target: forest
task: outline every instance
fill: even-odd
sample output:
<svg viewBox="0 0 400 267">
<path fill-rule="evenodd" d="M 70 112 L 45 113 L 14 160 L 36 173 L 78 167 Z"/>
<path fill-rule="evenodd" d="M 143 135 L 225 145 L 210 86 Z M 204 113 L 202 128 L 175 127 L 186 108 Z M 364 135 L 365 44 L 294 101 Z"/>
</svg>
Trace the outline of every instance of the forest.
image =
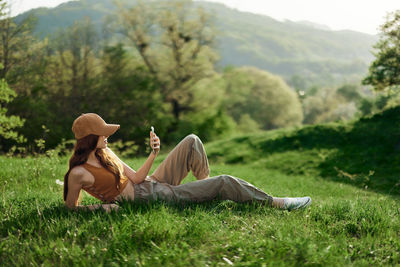
<svg viewBox="0 0 400 267">
<path fill-rule="evenodd" d="M 73 137 L 71 127 L 73 120 L 82 113 L 93 112 L 100 114 L 107 121 L 121 124 L 121 128 L 113 138 L 116 149 L 134 154 L 146 152 L 142 149 L 152 124 L 165 144 L 172 144 L 186 134 L 197 133 L 205 142 L 242 133 L 353 119 L 368 115 L 398 103 L 396 90 L 375 90 L 372 82 L 367 79 L 367 62 L 373 58 L 366 48 L 357 52 L 359 58 L 346 63 L 342 60 L 334 62 L 334 58 L 349 58 L 344 47 L 336 50 L 331 49 L 349 41 L 371 44 L 375 39 L 356 33 L 351 38 L 349 33 L 333 33 L 324 41 L 335 44 L 330 46 L 321 42 L 310 58 L 310 45 L 304 42 L 305 37 L 316 39 L 317 34 L 329 35 L 330 33 L 289 22 L 265 25 L 261 36 L 261 27 L 253 36 L 237 35 L 258 20 L 268 21 L 268 17 L 251 17 L 242 12 L 236 23 L 232 21 L 232 14 L 240 13 L 218 4 L 201 4 L 190 1 L 162 1 L 129 3 L 122 1 L 113 3 L 103 0 L 94 5 L 89 1 L 69 2 L 53 10 L 37 9 L 12 18 L 6 2 L 2 1 L 0 64 L 2 81 L 1 108 L 0 148 L 2 153 L 25 155 L 31 153 L 41 153 L 48 149 L 71 147 Z M 247 44 L 253 37 L 260 41 L 254 49 L 255 54 L 239 53 L 241 43 L 228 47 L 229 36 L 237 41 L 246 38 Z M 296 39 L 275 39 L 277 29 L 286 32 L 290 29 L 308 33 Z M 276 58 L 261 65 L 251 58 L 272 57 Z M 265 35 L 278 41 L 280 52 Z M 60 20 L 49 21 L 49 15 L 60 16 Z M 216 13 L 225 15 L 224 19 L 216 20 Z M 99 9 L 105 14 L 99 20 Z M 291 57 L 296 57 L 295 62 L 287 61 Z M 225 24 L 225 31 L 221 32 L 221 24 Z M 275 68 L 271 62 L 285 69 Z M 246 54 L 249 61 L 242 61 Z M 64 27 L 60 27 L 60 21 L 64 21 Z"/>
</svg>

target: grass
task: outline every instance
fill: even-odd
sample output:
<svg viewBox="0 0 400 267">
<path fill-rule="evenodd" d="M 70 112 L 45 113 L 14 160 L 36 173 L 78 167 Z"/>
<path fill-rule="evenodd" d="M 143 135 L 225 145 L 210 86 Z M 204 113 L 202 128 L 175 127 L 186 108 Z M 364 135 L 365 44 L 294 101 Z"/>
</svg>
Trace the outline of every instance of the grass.
<svg viewBox="0 0 400 267">
<path fill-rule="evenodd" d="M 395 122 L 380 135 L 378 130 L 360 131 L 374 121 L 383 127 L 385 119 L 393 119 L 393 110 L 382 115 L 350 124 L 332 124 L 241 136 L 207 144 L 206 148 L 210 155 L 212 175 L 227 173 L 245 179 L 274 196 L 311 196 L 314 202 L 308 210 L 289 212 L 251 204 L 241 204 L 228 201 L 178 205 L 158 202 L 148 204 L 127 202 L 122 203 L 119 211 L 108 214 L 102 211 L 90 212 L 68 212 L 62 204 L 62 187 L 54 182 L 62 178 L 67 169 L 67 157 L 48 157 L 12 158 L 0 157 L 0 265 L 63 265 L 196 266 L 229 266 L 231 262 L 236 266 L 347 266 L 400 265 L 400 210 L 399 193 L 396 180 L 396 142 Z M 126 159 L 127 163 L 137 169 L 145 159 Z M 84 195 L 84 204 L 98 203 L 97 199 Z M 384 133 L 394 135 L 383 140 Z M 195 180 L 191 175 L 184 182 Z M 374 153 L 364 159 L 366 152 Z M 372 143 L 373 138 L 378 138 L 379 142 Z M 362 134 L 364 138 L 357 138 L 357 134 Z M 155 165 L 163 159 L 161 155 Z"/>
<path fill-rule="evenodd" d="M 334 123 L 312 126 L 307 126 L 296 129 L 288 129 L 236 137 L 215 142 L 209 145 L 208 150 L 209 157 L 212 161 L 231 164 L 237 163 L 278 170 L 283 173 L 291 175 L 307 175 L 318 176 L 328 180 L 338 181 L 351 184 L 360 187 L 367 187 L 375 191 L 387 194 L 400 195 L 400 165 L 396 163 L 400 161 L 400 107 L 393 108 L 369 118 L 365 118 L 351 123 Z"/>
</svg>

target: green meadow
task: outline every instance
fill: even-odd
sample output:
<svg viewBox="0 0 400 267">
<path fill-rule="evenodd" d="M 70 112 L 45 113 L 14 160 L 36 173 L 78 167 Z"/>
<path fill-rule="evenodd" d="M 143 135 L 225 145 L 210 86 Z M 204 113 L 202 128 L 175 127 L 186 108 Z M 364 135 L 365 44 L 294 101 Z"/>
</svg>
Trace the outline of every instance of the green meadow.
<svg viewBox="0 0 400 267">
<path fill-rule="evenodd" d="M 62 186 L 56 183 L 56 179 L 62 180 L 67 168 L 68 157 L 42 156 L 22 158 L 0 157 L 0 265 L 43 265 L 120 266 L 355 266 L 400 265 L 400 207 L 399 196 L 400 108 L 394 108 L 374 116 L 349 123 L 334 123 L 236 136 L 205 144 L 210 159 L 211 175 L 228 174 L 247 180 L 273 196 L 312 196 L 313 203 L 307 210 L 289 212 L 251 203 L 236 203 L 229 201 L 218 201 L 199 204 L 168 204 L 161 202 L 147 203 L 123 202 L 118 212 L 70 212 L 64 208 L 62 200 Z M 137 169 L 145 158 L 123 158 L 129 165 Z M 98 203 L 96 199 L 84 194 L 83 204 Z M 166 154 L 161 154 L 153 166 L 158 165 Z M 191 175 L 184 182 L 195 180 Z"/>
</svg>

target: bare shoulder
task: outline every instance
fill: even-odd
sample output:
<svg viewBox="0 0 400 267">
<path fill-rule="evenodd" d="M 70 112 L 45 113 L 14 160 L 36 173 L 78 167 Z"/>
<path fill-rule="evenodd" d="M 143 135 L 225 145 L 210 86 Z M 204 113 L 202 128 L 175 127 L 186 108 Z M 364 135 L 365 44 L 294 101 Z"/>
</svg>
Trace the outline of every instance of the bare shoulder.
<svg viewBox="0 0 400 267">
<path fill-rule="evenodd" d="M 78 183 L 84 185 L 93 184 L 94 182 L 94 178 L 92 174 L 83 167 L 81 166 L 75 166 L 75 167 L 71 169 L 69 176 L 70 181 L 76 183 Z"/>
<path fill-rule="evenodd" d="M 70 178 L 79 178 L 84 176 L 86 171 L 84 167 L 80 166 L 76 166 L 72 168 L 69 175 Z"/>
</svg>

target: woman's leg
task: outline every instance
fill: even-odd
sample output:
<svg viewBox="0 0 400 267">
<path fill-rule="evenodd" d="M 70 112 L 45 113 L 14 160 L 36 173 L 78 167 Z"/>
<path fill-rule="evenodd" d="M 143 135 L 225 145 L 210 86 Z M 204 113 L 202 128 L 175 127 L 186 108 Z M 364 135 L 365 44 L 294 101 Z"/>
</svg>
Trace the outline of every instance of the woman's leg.
<svg viewBox="0 0 400 267">
<path fill-rule="evenodd" d="M 189 172 L 191 170 L 194 176 L 199 180 L 208 178 L 209 174 L 209 166 L 207 156 L 203 145 L 200 139 L 196 135 L 192 134 L 186 137 L 170 152 L 166 158 L 158 167 L 150 177 L 160 182 L 172 185 L 179 185 Z"/>
<path fill-rule="evenodd" d="M 140 184 L 135 185 L 135 200 L 147 200 L 145 201 L 162 200 L 168 202 L 202 202 L 216 199 L 221 200 L 232 200 L 238 202 L 246 202 L 255 201 L 272 207 L 290 210 L 305 208 L 311 204 L 311 197 L 291 198 L 274 198 L 246 181 L 227 175 L 221 175 L 211 178 L 197 181 L 175 186 L 169 184 L 152 181 L 146 181 Z"/>
<path fill-rule="evenodd" d="M 272 206 L 273 198 L 258 188 L 247 182 L 229 175 L 222 175 L 214 177 L 206 179 L 188 183 L 176 186 L 172 186 L 167 184 L 154 184 L 154 193 L 155 199 L 159 199 L 167 201 L 202 202 L 216 199 L 223 200 L 230 200 L 238 202 L 244 202 L 255 201 Z"/>
</svg>

